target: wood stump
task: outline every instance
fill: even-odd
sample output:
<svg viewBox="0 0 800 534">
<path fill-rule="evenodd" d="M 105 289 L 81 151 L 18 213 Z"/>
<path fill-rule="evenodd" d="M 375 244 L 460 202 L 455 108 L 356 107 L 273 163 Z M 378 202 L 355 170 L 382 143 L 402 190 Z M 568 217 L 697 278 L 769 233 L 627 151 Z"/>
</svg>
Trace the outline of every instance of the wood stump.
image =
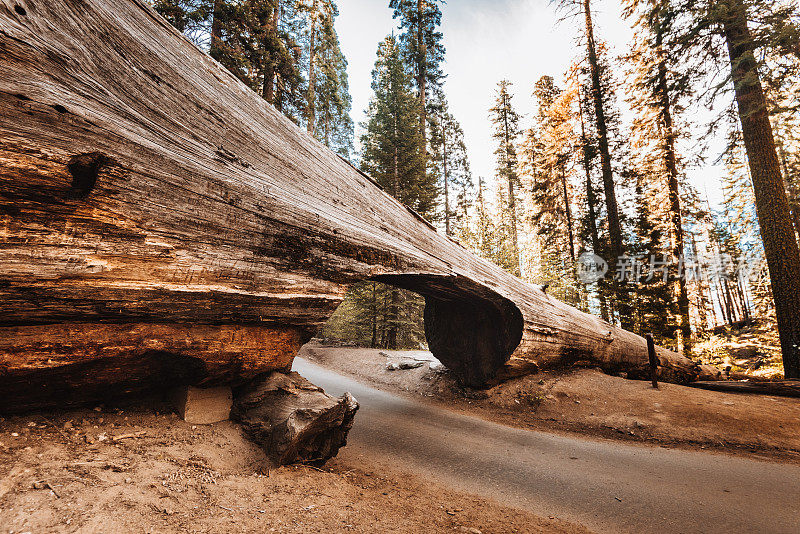
<svg viewBox="0 0 800 534">
<path fill-rule="evenodd" d="M 295 372 L 272 372 L 237 390 L 234 395 L 234 404 L 230 418 L 241 423 L 247 435 L 264 449 L 270 459 L 278 465 L 297 463 L 320 465 L 337 454 L 339 449 L 345 445 L 347 436 L 359 406 L 354 397 L 349 392 L 337 399 L 326 394 L 322 388 L 314 385 Z"/>
</svg>

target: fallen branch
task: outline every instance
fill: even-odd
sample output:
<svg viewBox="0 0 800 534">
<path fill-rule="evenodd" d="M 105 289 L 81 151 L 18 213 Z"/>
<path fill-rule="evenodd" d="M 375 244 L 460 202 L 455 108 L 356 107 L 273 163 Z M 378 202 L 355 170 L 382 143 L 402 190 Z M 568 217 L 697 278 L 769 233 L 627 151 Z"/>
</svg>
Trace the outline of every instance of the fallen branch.
<svg viewBox="0 0 800 534">
<path fill-rule="evenodd" d="M 738 382 L 730 381 L 700 381 L 687 384 L 687 386 L 716 391 L 769 395 L 791 397 L 800 397 L 800 381 L 789 380 L 787 381 L 763 382 L 756 382 L 742 381 Z"/>
<path fill-rule="evenodd" d="M 39 489 L 46 488 L 50 490 L 56 498 L 60 498 L 60 495 L 58 493 L 50 483 L 46 481 L 36 481 L 38 482 L 34 482 L 34 488 Z"/>
<path fill-rule="evenodd" d="M 136 438 L 143 437 L 146 433 L 146 431 L 137 431 L 139 432 L 132 433 L 128 433 L 117 436 L 112 436 L 112 440 L 115 441 L 119 441 L 125 439 Z"/>
</svg>

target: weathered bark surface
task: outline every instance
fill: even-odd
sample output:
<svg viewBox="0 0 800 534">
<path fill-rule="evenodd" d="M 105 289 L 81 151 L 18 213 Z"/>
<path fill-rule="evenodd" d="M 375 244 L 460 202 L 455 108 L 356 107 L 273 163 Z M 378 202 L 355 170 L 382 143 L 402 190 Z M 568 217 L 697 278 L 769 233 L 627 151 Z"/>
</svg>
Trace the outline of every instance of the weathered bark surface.
<svg viewBox="0 0 800 534">
<path fill-rule="evenodd" d="M 356 400 L 348 393 L 337 399 L 330 396 L 295 372 L 287 373 L 273 372 L 235 391 L 234 405 L 230 417 L 241 423 L 248 436 L 263 448 L 272 461 L 279 465 L 297 463 L 321 464 L 335 456 L 344 445 L 358 407 Z"/>
<path fill-rule="evenodd" d="M 493 379 L 506 361 L 546 367 L 586 358 L 611 369 L 639 368 L 647 364 L 645 340 L 562 303 L 468 252 L 381 190 L 373 182 L 292 123 L 179 34 L 141 0 L 0 0 L 0 287 L 0 327 L 15 329 L 21 347 L 63 343 L 57 323 L 98 323 L 99 354 L 113 346 L 135 346 L 140 335 L 131 324 L 203 325 L 205 340 L 221 339 L 227 326 L 276 328 L 296 332 L 303 343 L 334 311 L 351 283 L 368 278 L 415 290 L 427 298 L 426 331 L 434 354 L 469 385 L 480 386 Z M 39 370 L 56 370 L 63 375 L 87 362 L 87 348 L 46 359 L 20 354 L 6 358 L 6 376 L 31 371 L 31 357 Z M 214 362 L 218 348 L 184 350 L 167 330 L 156 336 L 166 347 L 162 352 Z M 696 373 L 692 363 L 664 350 L 660 362 L 688 380 Z M 253 371 L 269 371 L 284 365 L 243 351 L 230 361 L 261 362 Z M 116 357 L 138 353 L 121 350 Z"/>
<path fill-rule="evenodd" d="M 792 223 L 791 214 L 777 153 L 775 141 L 768 113 L 767 105 L 758 70 L 758 64 L 754 56 L 755 42 L 749 31 L 746 4 L 741 1 L 729 2 L 727 15 L 723 20 L 723 31 L 729 52 L 732 77 L 753 186 L 757 215 L 769 271 L 783 358 L 784 374 L 786 378 L 800 379 L 800 251 Z"/>
<path fill-rule="evenodd" d="M 268 370 L 289 370 L 295 354 L 302 345 L 301 333 L 297 329 L 259 326 L 165 324 L 119 324 L 70 323 L 60 324 L 0 327 L 0 409 L 0 413 L 19 412 L 51 405 L 67 406 L 92 401 L 105 401 L 115 397 L 186 384 L 208 387 L 220 384 L 241 384 Z"/>
</svg>

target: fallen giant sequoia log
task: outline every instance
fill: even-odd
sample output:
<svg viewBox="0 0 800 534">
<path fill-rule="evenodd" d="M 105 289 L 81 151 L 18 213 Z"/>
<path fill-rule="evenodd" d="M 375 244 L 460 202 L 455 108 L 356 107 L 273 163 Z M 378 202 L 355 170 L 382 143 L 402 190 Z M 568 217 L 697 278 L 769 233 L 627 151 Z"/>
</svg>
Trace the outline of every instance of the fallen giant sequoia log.
<svg viewBox="0 0 800 534">
<path fill-rule="evenodd" d="M 371 278 L 424 294 L 426 335 L 433 353 L 468 385 L 481 386 L 512 373 L 588 359 L 608 369 L 635 371 L 646 368 L 645 340 L 566 305 L 468 252 L 381 190 L 372 181 L 294 125 L 176 31 L 141 0 L 0 0 L 0 313 L 0 390 L 15 393 L 1 396 L 0 411 L 49 403 L 67 394 L 78 401 L 85 392 L 140 389 L 175 365 L 158 363 L 171 359 L 192 370 L 184 378 L 194 384 L 238 383 L 270 370 L 288 369 L 297 350 L 333 312 L 351 283 Z M 690 361 L 661 349 L 660 364 L 679 380 L 691 380 L 697 371 Z"/>
</svg>

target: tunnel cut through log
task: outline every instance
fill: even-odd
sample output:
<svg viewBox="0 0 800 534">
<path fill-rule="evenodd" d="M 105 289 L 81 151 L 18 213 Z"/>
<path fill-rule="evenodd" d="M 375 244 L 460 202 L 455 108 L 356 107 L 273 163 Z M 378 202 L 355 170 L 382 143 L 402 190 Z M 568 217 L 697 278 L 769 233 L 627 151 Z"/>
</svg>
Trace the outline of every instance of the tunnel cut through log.
<svg viewBox="0 0 800 534">
<path fill-rule="evenodd" d="M 425 300 L 424 319 L 425 333 L 429 348 L 436 358 L 457 375 L 465 385 L 476 386 L 486 385 L 494 378 L 520 343 L 524 325 L 522 314 L 513 302 L 486 288 L 460 276 L 441 276 L 410 274 L 374 276 L 372 280 L 415 292 L 423 296 Z"/>
<path fill-rule="evenodd" d="M 241 379 L 254 369 L 261 373 L 287 367 L 295 353 L 294 344 L 258 337 L 269 329 L 293 333 L 300 344 L 310 338 L 341 302 L 349 284 L 382 277 L 424 294 L 428 302 L 426 328 L 433 351 L 469 385 L 484 385 L 501 377 L 584 358 L 611 369 L 634 370 L 647 363 L 645 340 L 566 305 L 469 252 L 377 187 L 374 182 L 291 122 L 176 31 L 143 0 L 0 0 L 0 367 L 0 377 L 9 380 L 100 358 L 113 371 L 113 359 L 141 356 L 141 345 L 161 345 L 156 354 L 194 357 L 207 363 L 204 381 Z M 688 359 L 660 350 L 660 363 L 680 380 L 692 380 L 697 369 Z M 111 390 L 116 382 L 109 372 L 99 374 L 96 382 Z M 258 348 L 236 339 L 239 335 L 262 341 Z"/>
</svg>

